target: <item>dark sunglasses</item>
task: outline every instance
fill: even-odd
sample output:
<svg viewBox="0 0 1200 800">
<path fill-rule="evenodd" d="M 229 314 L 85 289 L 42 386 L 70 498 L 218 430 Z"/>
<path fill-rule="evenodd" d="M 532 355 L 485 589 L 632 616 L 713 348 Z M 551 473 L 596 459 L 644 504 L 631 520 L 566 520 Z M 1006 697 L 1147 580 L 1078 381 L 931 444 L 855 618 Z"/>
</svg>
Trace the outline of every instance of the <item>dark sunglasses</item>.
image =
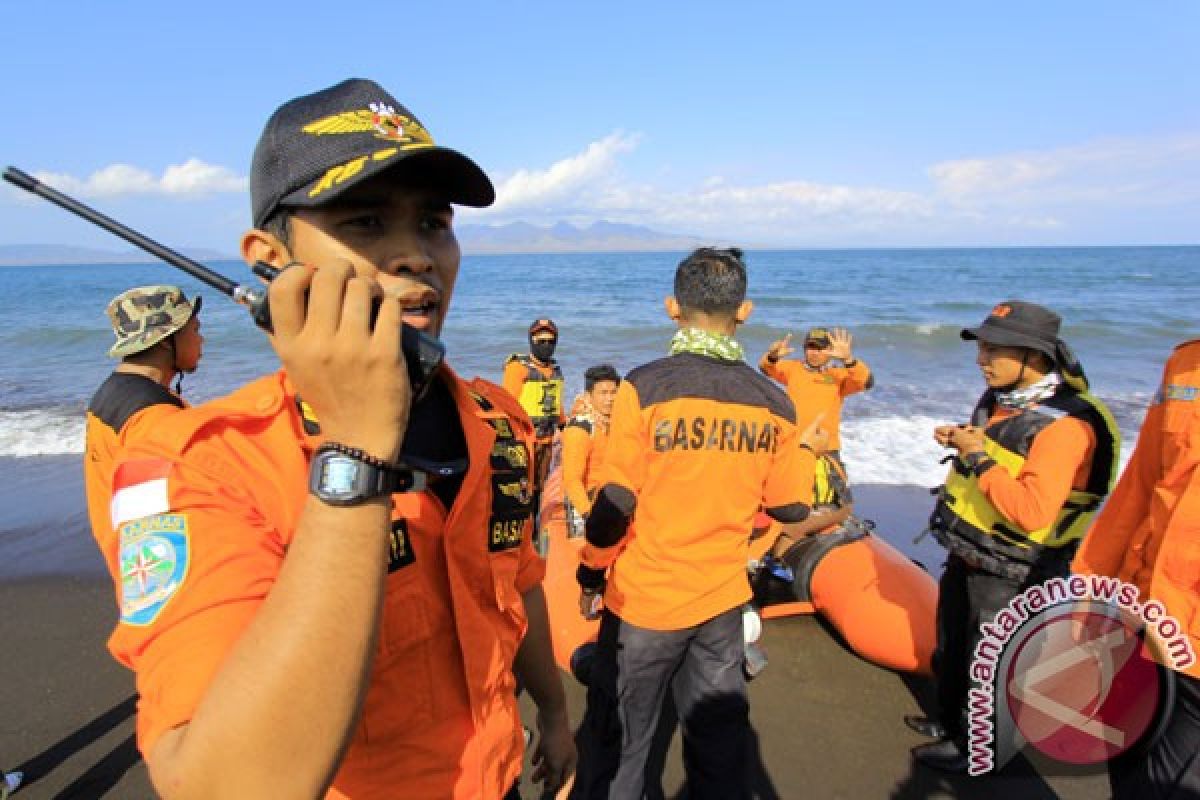
<svg viewBox="0 0 1200 800">
<path fill-rule="evenodd" d="M 831 344 L 827 342 L 806 341 L 804 345 L 806 349 L 822 350 L 830 348 Z"/>
</svg>

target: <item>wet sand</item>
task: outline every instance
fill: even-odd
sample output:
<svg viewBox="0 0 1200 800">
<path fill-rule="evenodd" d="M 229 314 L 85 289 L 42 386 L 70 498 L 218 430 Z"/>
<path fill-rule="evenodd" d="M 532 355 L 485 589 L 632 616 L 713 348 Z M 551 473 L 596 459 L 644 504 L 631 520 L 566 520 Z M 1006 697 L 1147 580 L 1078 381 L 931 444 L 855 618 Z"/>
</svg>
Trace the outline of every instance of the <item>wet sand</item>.
<svg viewBox="0 0 1200 800">
<path fill-rule="evenodd" d="M 920 698 L 929 697 L 925 681 L 907 679 L 869 664 L 847 651 L 815 617 L 795 617 L 766 622 L 762 640 L 769 653 L 769 665 L 749 686 L 752 724 L 750 794 L 756 800 L 845 800 L 942 798 L 1099 800 L 1110 795 L 1105 775 L 1040 774 L 1020 756 L 997 775 L 975 778 L 943 775 L 912 764 L 909 749 L 928 740 L 906 728 L 902 715 L 921 712 Z M 685 798 L 679 734 L 675 732 L 666 758 L 661 797 Z M 565 677 L 573 721 L 582 718 L 585 691 L 570 677 Z M 525 798 L 537 797 L 535 790 L 523 788 Z"/>
<path fill-rule="evenodd" d="M 104 645 L 116 616 L 113 590 L 85 527 L 70 524 L 49 529 L 32 521 L 0 531 L 0 767 L 25 770 L 27 785 L 17 798 L 150 798 L 154 796 L 133 741 L 134 694 L 132 676 L 110 658 Z M 913 767 L 907 751 L 924 740 L 903 725 L 902 715 L 917 712 L 926 689 L 864 662 L 844 649 L 815 618 L 768 621 L 763 638 L 771 661 L 763 674 L 750 685 L 754 798 L 826 798 L 1102 798 L 1108 795 L 1105 777 L 1058 774 L 1042 777 L 1019 758 L 999 776 L 976 779 L 946 777 Z M 899 546 L 905 547 L 923 523 L 928 501 L 916 487 L 863 487 L 857 488 L 861 513 L 890 523 L 879 527 Z M 666 797 L 677 797 L 683 779 L 677 735 L 666 757 L 663 784 Z M 585 692 L 571 677 L 565 676 L 573 721 L 582 717 Z M 532 710 L 526 698 L 522 703 L 532 725 Z M 524 788 L 525 798 L 538 797 L 536 790 Z"/>
</svg>

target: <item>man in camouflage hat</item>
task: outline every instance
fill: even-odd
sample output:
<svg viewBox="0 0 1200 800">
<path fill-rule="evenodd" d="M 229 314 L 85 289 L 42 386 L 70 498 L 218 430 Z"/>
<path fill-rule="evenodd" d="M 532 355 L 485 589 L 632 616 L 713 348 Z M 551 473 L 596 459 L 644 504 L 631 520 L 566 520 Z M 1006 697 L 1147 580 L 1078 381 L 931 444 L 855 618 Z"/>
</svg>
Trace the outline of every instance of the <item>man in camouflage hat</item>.
<svg viewBox="0 0 1200 800">
<path fill-rule="evenodd" d="M 94 534 L 114 577 L 119 575 L 114 548 L 106 546 L 113 460 L 119 448 L 154 426 L 155 422 L 186 405 L 179 394 L 180 383 L 171 391 L 171 381 L 195 371 L 203 354 L 203 340 L 198 316 L 203 298 L 188 299 L 178 286 L 152 285 L 132 288 L 115 297 L 106 308 L 116 339 L 108 355 L 122 360 L 95 393 L 87 408 L 84 471 L 89 516 Z"/>
<path fill-rule="evenodd" d="M 179 287 L 168 285 L 151 285 L 129 289 L 113 299 L 106 310 L 116 336 L 116 341 L 109 351 L 109 356 L 124 358 L 146 352 L 161 342 L 168 342 L 168 351 L 176 350 L 175 335 L 180 334 L 188 340 L 185 345 L 196 345 L 194 355 L 190 352 L 184 354 L 184 364 L 177 358 L 169 359 L 171 372 L 193 372 L 198 362 L 203 338 L 198 336 L 199 326 L 197 316 L 202 304 L 202 297 L 189 301 Z M 158 381 L 165 386 L 170 384 L 168 379 Z"/>
</svg>

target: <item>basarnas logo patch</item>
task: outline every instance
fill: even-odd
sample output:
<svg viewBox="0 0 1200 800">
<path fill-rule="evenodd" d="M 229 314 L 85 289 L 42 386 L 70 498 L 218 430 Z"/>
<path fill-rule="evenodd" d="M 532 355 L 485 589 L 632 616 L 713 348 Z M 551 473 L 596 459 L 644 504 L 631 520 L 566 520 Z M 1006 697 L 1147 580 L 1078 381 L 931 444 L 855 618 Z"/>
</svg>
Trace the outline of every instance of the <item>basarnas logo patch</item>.
<svg viewBox="0 0 1200 800">
<path fill-rule="evenodd" d="M 121 581 L 121 622 L 129 625 L 144 626 L 152 623 L 186 578 L 189 564 L 189 536 L 186 516 L 178 514 L 161 514 L 125 523 L 119 530 L 120 548 L 119 553 Z"/>
</svg>

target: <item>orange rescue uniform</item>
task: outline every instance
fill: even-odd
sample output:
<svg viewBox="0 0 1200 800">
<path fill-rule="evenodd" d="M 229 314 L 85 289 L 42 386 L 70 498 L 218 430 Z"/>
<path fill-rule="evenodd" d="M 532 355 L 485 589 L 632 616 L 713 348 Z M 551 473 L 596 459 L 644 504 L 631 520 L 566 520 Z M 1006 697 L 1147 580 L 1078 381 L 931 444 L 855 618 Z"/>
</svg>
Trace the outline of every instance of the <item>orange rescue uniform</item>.
<svg viewBox="0 0 1200 800">
<path fill-rule="evenodd" d="M 556 361 L 546 366 L 529 357 L 512 356 L 505 365 L 501 386 L 515 398 L 521 400 L 525 383 L 530 380 L 541 381 L 551 384 L 557 380 L 561 382 L 561 371 Z M 562 408 L 563 402 L 560 394 L 555 400 L 556 409 L 553 421 L 560 427 L 566 423 L 566 417 Z M 524 408 L 531 418 L 539 417 L 542 411 L 540 407 Z M 540 395 L 536 402 L 541 402 Z"/>
<path fill-rule="evenodd" d="M 101 385 L 89 403 L 86 414 L 84 470 L 84 484 L 91 529 L 114 582 L 119 580 L 116 543 L 112 533 L 110 513 L 114 459 L 119 449 L 154 431 L 164 418 L 187 406 L 183 399 L 151 378 L 131 373 L 113 372 Z"/>
<path fill-rule="evenodd" d="M 592 420 L 574 416 L 562 432 L 562 480 L 565 494 L 574 509 L 580 514 L 585 515 L 590 511 L 594 494 L 599 489 L 600 469 L 608 443 L 608 428 L 601 428 Z"/>
<path fill-rule="evenodd" d="M 809 367 L 804 361 L 792 360 L 771 362 L 765 354 L 759 362 L 759 369 L 769 377 L 784 384 L 796 408 L 797 426 L 802 432 L 820 415 L 824 414 L 821 427 L 829 433 L 828 450 L 840 451 L 840 419 L 842 403 L 847 396 L 869 389 L 873 386 L 873 376 L 865 363 L 857 360 L 850 366 L 827 366 L 820 369 Z"/>
<path fill-rule="evenodd" d="M 527 626 L 522 596 L 540 582 L 545 568 L 532 547 L 528 491 L 530 427 L 514 401 L 496 386 L 479 380 L 467 384 L 445 368 L 440 374 L 450 388 L 468 447 L 469 467 L 452 507 L 447 509 L 432 491 L 394 495 L 390 555 L 378 646 L 361 717 L 328 798 L 442 798 L 499 800 L 517 780 L 524 750 L 511 665 Z M 161 433 L 123 453 L 121 468 L 166 464 L 169 513 L 125 523 L 119 532 L 123 570 L 122 618 L 108 644 L 115 657 L 136 672 L 139 707 L 137 731 L 141 752 L 149 752 L 163 733 L 190 720 L 214 675 L 263 602 L 280 570 L 306 498 L 310 456 L 321 439 L 309 433 L 283 372 L 256 381 L 229 396 L 164 420 Z M 137 537 L 156 526 L 182 532 L 185 545 L 173 553 L 181 583 L 163 600 L 152 603 L 137 562 L 148 554 Z"/>
<path fill-rule="evenodd" d="M 1160 601 L 1190 639 L 1194 653 L 1200 654 L 1200 468 L 1200 352 L 1200 339 L 1181 344 L 1165 365 L 1161 386 L 1145 418 L 1132 457 L 1108 501 L 1085 538 L 1072 566 L 1074 572 L 1114 576 L 1137 587 L 1143 604 L 1152 599 Z M 1200 663 L 1195 662 L 1181 671 L 1194 678 L 1200 678 Z"/>
<path fill-rule="evenodd" d="M 752 599 L 746 571 L 750 534 L 759 508 L 781 521 L 798 521 L 806 516 L 812 501 L 815 458 L 810 450 L 800 447 L 794 409 L 784 393 L 745 364 L 683 352 L 637 368 L 619 386 L 612 413 L 609 440 L 601 473 L 604 486 L 588 520 L 588 541 L 582 557 L 584 567 L 593 571 L 611 565 L 604 596 L 605 606 L 628 624 L 655 630 L 677 630 L 701 624 Z M 632 523 L 615 538 L 611 522 L 601 518 L 601 504 L 613 505 Z"/>
<path fill-rule="evenodd" d="M 1065 504 L 1072 489 L 1083 489 L 1087 487 L 1096 445 L 1096 435 L 1092 427 L 1078 418 L 1065 416 L 1051 423 L 1035 436 L 1025 461 L 1016 475 L 999 465 L 987 470 L 978 478 L 979 488 L 999 513 L 1022 529 L 1029 531 L 1040 529 L 1053 523 Z M 998 406 L 986 423 L 989 427 L 1020 412 Z"/>
</svg>

